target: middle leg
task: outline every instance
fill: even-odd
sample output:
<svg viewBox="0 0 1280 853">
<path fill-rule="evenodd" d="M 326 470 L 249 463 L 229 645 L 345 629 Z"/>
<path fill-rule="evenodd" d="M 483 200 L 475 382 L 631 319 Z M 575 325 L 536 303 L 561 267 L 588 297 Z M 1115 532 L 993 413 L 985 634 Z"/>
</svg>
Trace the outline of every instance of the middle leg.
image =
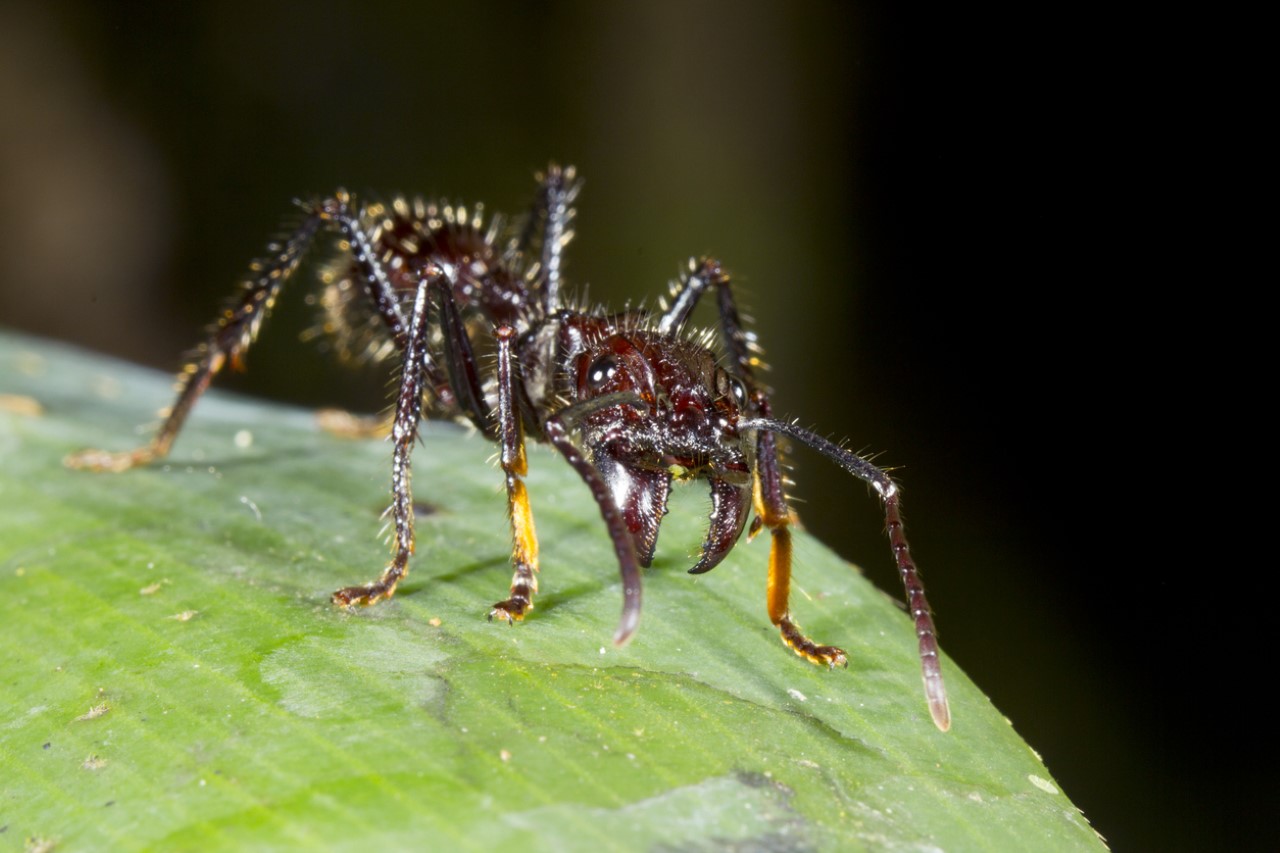
<svg viewBox="0 0 1280 853">
<path fill-rule="evenodd" d="M 512 344 L 516 336 L 515 329 L 503 324 L 494 331 L 497 342 L 498 410 L 497 432 L 500 443 L 500 462 L 505 476 L 513 543 L 512 561 L 514 569 L 509 598 L 493 605 L 488 619 L 504 619 L 510 624 L 522 619 L 533 606 L 533 596 L 537 591 L 538 543 L 524 478 L 528 470 L 521 417 L 516 401 Z"/>
<path fill-rule="evenodd" d="M 391 513 L 394 527 L 392 549 L 392 559 L 378 580 L 367 584 L 340 589 L 331 595 L 333 603 L 343 606 L 368 605 L 393 596 L 398 584 L 407 574 L 409 559 L 414 550 L 413 503 L 411 488 L 411 454 L 417 438 L 428 358 L 429 325 L 428 320 L 429 291 L 434 284 L 445 276 L 433 265 L 423 275 L 418 287 L 413 309 L 409 318 L 402 358 L 402 372 L 392 431 L 394 446 L 393 456 Z"/>
</svg>

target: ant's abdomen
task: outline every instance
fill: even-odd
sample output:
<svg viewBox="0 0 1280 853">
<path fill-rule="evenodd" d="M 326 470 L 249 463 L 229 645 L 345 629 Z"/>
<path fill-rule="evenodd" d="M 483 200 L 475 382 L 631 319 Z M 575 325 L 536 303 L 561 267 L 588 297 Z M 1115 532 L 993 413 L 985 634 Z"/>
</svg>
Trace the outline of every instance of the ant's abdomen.
<svg viewBox="0 0 1280 853">
<path fill-rule="evenodd" d="M 453 295 L 460 308 L 476 307 L 483 312 L 492 323 L 514 323 L 520 309 L 527 304 L 528 292 L 524 278 L 515 271 L 509 261 L 495 245 L 497 236 L 492 229 L 484 230 L 475 223 L 447 223 L 424 234 L 420 253 L 406 275 L 403 284 L 412 295 L 417 289 L 416 269 L 423 262 L 432 262 L 444 269 L 453 283 Z"/>
<path fill-rule="evenodd" d="M 366 223 L 404 312 L 411 308 L 420 280 L 420 271 L 431 262 L 443 268 L 452 280 L 454 299 L 460 308 L 478 308 L 492 323 L 513 322 L 527 299 L 528 290 L 524 277 L 513 269 L 511 254 L 501 250 L 502 224 L 497 218 L 485 222 L 481 205 L 469 209 L 440 202 L 398 197 L 389 204 L 377 203 L 366 206 L 360 218 Z M 396 348 L 364 291 L 363 271 L 346 246 L 340 245 L 337 259 L 322 270 L 323 289 L 311 302 L 318 301 L 323 310 L 321 323 L 308 336 L 330 335 L 340 356 L 360 360 L 390 356 Z"/>
</svg>

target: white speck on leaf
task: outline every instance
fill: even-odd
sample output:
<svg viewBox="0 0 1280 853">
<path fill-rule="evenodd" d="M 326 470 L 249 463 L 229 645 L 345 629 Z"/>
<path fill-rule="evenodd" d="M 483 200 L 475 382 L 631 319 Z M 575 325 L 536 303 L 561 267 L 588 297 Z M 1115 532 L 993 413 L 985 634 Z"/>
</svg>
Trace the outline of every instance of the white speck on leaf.
<svg viewBox="0 0 1280 853">
<path fill-rule="evenodd" d="M 1028 779 L 1034 786 L 1050 794 L 1057 794 L 1060 792 L 1053 783 L 1034 774 L 1029 774 Z"/>
</svg>

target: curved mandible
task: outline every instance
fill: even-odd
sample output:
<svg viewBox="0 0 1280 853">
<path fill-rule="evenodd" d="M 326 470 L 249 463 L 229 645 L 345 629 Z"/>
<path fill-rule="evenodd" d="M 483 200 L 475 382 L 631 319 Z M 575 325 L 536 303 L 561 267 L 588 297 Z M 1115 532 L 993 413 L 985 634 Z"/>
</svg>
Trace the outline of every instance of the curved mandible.
<svg viewBox="0 0 1280 853">
<path fill-rule="evenodd" d="M 574 422 L 596 411 L 616 405 L 635 405 L 643 407 L 643 401 L 634 394 L 608 394 L 567 408 L 548 419 L 543 425 L 543 432 L 547 439 L 574 469 L 588 486 L 599 507 L 614 546 L 623 585 L 624 601 L 620 621 L 614 636 L 614 645 L 623 646 L 630 640 L 638 627 L 642 606 L 642 586 L 641 569 L 635 550 L 633 539 L 626 525 L 622 510 L 614 503 L 613 496 L 601 474 L 572 441 L 569 432 Z"/>
</svg>

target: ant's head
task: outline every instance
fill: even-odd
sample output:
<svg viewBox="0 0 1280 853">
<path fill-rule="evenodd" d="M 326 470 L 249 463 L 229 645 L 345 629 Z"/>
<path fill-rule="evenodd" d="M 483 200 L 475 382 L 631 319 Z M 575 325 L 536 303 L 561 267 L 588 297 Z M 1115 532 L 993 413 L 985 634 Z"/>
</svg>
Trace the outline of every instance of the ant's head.
<svg viewBox="0 0 1280 853">
<path fill-rule="evenodd" d="M 607 335 L 578 353 L 571 369 L 577 405 L 582 407 L 582 436 L 594 464 L 607 482 L 634 538 L 638 557 L 644 565 L 650 564 L 672 480 L 707 479 L 710 485 L 712 504 L 709 529 L 695 573 L 708 571 L 721 561 L 738 539 L 750 510 L 755 461 L 755 433 L 741 433 L 737 422 L 751 414 L 745 384 L 720 366 L 713 352 L 698 343 L 672 336 L 634 331 Z"/>
</svg>

